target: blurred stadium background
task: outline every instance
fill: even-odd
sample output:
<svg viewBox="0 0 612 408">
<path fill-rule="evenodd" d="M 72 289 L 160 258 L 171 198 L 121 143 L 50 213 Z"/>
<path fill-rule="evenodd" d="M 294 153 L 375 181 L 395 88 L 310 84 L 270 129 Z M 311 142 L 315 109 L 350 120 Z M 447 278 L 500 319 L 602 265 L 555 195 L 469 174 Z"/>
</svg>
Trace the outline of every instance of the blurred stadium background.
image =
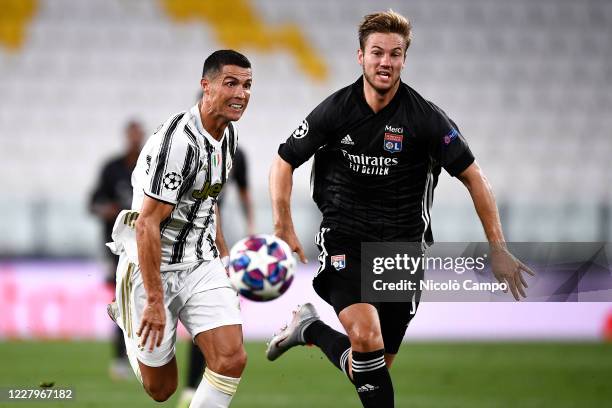
<svg viewBox="0 0 612 408">
<path fill-rule="evenodd" d="M 78 400 L 70 406 L 150 405 L 135 383 L 114 384 L 106 377 L 110 324 L 103 308 L 112 295 L 103 283 L 105 270 L 100 223 L 88 213 L 88 201 L 102 164 L 124 147 L 123 126 L 133 117 L 143 121 L 149 134 L 171 114 L 191 107 L 197 94 L 203 59 L 216 48 L 235 48 L 245 53 L 253 64 L 254 85 L 249 109 L 239 124 L 242 146 L 249 159 L 249 174 L 258 232 L 271 232 L 271 215 L 267 189 L 267 172 L 278 145 L 324 97 L 358 77 L 356 26 L 365 13 L 391 8 L 412 19 L 415 38 L 408 54 L 403 80 L 443 108 L 459 125 L 495 189 L 508 241 L 609 241 L 612 236 L 612 133 L 612 2 L 605 0 L 387 0 L 312 0 L 308 1 L 254 0 L 0 0 L 0 297 L 0 386 L 36 386 L 41 380 L 76 387 Z M 612 336 L 612 303 L 576 304 L 464 304 L 423 304 L 409 332 L 395 371 L 398 406 L 430 407 L 449 406 L 601 406 L 610 401 L 611 347 L 601 341 Z M 277 367 L 264 363 L 260 341 L 276 329 L 297 301 L 317 300 L 309 285 L 316 256 L 312 242 L 320 217 L 309 196 L 309 164 L 296 171 L 293 199 L 294 216 L 300 238 L 309 252 L 311 264 L 299 270 L 297 281 L 287 295 L 269 304 L 244 303 L 245 331 L 252 359 L 234 406 L 351 406 L 356 401 L 349 386 L 311 350 L 302 350 Z M 435 237 L 440 241 L 483 241 L 483 235 L 465 188 L 445 174 L 438 185 L 432 218 Z M 235 190 L 228 190 L 223 225 L 231 243 L 245 234 Z M 334 404 L 326 395 L 339 395 Z"/>
</svg>

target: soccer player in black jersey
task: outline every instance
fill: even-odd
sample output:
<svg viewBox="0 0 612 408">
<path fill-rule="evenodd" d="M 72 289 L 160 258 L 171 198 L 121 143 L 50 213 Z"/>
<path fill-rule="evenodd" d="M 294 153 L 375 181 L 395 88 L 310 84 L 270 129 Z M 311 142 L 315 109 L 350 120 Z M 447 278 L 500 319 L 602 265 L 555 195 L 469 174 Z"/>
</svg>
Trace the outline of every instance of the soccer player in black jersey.
<svg viewBox="0 0 612 408">
<path fill-rule="evenodd" d="M 103 223 L 104 231 L 104 243 L 112 240 L 111 234 L 115 220 L 120 211 L 131 207 L 132 197 L 131 175 L 136 163 L 145 137 L 142 124 L 135 120 L 130 120 L 125 127 L 126 149 L 121 156 L 113 158 L 105 164 L 101 171 L 98 182 L 90 198 L 89 207 L 90 212 L 100 218 Z M 132 374 L 125 348 L 122 329 L 115 327 L 113 335 L 113 345 L 114 357 L 109 368 L 111 378 L 118 380 L 131 378 Z M 116 256 L 105 247 L 105 256 L 109 262 L 109 267 L 105 282 L 115 291 L 115 273 L 118 261 Z"/>
<path fill-rule="evenodd" d="M 400 79 L 411 37 L 411 26 L 406 18 L 392 11 L 367 15 L 359 27 L 358 61 L 364 74 L 354 83 L 334 93 L 313 110 L 280 148 L 271 170 L 270 185 L 276 235 L 285 240 L 305 263 L 303 250 L 294 230 L 290 209 L 293 170 L 315 155 L 312 172 L 312 195 L 324 217 L 316 241 L 320 251 L 320 268 L 312 283 L 316 292 L 334 308 L 347 335 L 335 331 L 321 321 L 311 304 L 307 304 L 298 309 L 289 325 L 271 340 L 267 352 L 268 359 L 273 360 L 297 344 L 315 344 L 353 381 L 364 407 L 386 408 L 394 405 L 393 387 L 389 371 L 411 318 L 411 303 L 365 303 L 360 300 L 360 243 L 377 241 L 432 242 L 430 214 L 434 188 L 442 167 L 467 187 L 492 248 L 492 261 L 497 278 L 507 282 L 515 298 L 524 296 L 522 271 L 532 273 L 506 250 L 497 208 L 492 191 L 459 129 L 440 108 L 425 99 Z"/>
</svg>

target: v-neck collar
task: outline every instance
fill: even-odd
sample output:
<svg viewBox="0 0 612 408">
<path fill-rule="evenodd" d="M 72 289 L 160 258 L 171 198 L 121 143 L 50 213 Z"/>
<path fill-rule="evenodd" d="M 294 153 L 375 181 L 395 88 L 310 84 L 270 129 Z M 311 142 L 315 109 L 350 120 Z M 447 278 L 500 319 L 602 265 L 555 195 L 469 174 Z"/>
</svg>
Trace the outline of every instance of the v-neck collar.
<svg viewBox="0 0 612 408">
<path fill-rule="evenodd" d="M 353 95 L 355 99 L 364 113 L 371 115 L 381 115 L 390 110 L 395 108 L 399 104 L 402 97 L 405 91 L 404 87 L 404 83 L 400 80 L 400 84 L 394 96 L 390 102 L 383 108 L 379 112 L 374 112 L 373 110 L 367 102 L 365 98 L 364 89 L 364 79 L 362 74 L 352 86 L 353 90 Z"/>
<path fill-rule="evenodd" d="M 217 140 L 207 131 L 205 129 L 202 122 L 199 107 L 199 102 L 190 109 L 191 114 L 195 117 L 195 124 L 198 132 L 211 143 L 214 147 L 220 148 L 225 137 L 228 131 L 228 127 L 224 130 L 222 138 L 219 140 Z"/>
</svg>

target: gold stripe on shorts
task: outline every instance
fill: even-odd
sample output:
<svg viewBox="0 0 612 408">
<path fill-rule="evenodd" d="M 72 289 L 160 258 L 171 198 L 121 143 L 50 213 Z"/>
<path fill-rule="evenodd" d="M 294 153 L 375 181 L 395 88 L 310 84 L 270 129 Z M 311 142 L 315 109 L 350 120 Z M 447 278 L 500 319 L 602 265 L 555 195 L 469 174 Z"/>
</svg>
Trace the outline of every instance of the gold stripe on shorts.
<svg viewBox="0 0 612 408">
<path fill-rule="evenodd" d="M 132 282 L 131 277 L 133 270 L 134 272 L 135 264 L 133 263 L 129 263 L 126 278 L 126 289 L 127 295 L 126 304 L 127 314 L 127 318 L 128 330 L 127 328 L 128 337 L 133 338 L 133 328 L 132 313 L 131 304 L 132 286 Z"/>
</svg>

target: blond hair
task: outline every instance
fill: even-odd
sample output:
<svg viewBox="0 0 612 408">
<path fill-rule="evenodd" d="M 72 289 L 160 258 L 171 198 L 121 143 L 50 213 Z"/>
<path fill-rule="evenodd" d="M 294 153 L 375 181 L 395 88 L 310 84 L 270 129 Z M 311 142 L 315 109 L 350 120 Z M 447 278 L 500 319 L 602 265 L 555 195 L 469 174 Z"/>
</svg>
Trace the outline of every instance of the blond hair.
<svg viewBox="0 0 612 408">
<path fill-rule="evenodd" d="M 405 41 L 405 52 L 408 48 L 412 39 L 412 26 L 409 20 L 400 14 L 390 9 L 388 11 L 375 13 L 366 15 L 360 25 L 358 29 L 360 48 L 365 51 L 365 43 L 370 34 L 375 33 L 396 33 L 403 37 Z"/>
</svg>

